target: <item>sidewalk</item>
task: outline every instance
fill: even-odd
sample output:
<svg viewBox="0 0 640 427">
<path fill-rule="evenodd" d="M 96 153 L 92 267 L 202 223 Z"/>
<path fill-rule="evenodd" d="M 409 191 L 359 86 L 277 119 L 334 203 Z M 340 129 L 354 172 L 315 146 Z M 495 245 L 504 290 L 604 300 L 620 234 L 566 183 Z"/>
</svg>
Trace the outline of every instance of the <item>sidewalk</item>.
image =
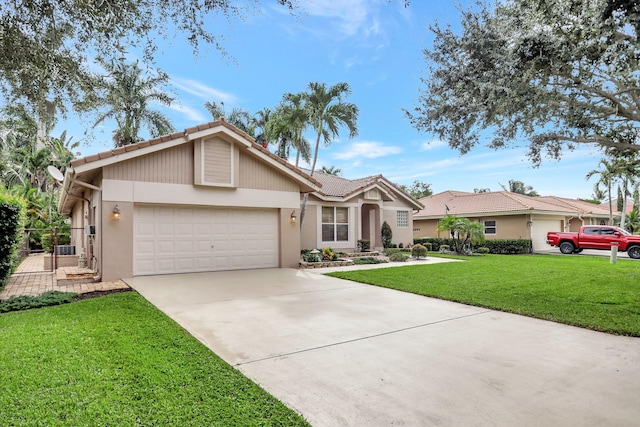
<svg viewBox="0 0 640 427">
<path fill-rule="evenodd" d="M 48 291 L 56 290 L 62 292 L 73 292 L 81 294 L 99 291 L 108 291 L 120 289 L 129 289 L 128 285 L 121 281 L 86 283 L 80 284 L 58 285 L 55 274 L 52 272 L 43 271 L 44 255 L 40 256 L 36 255 L 25 258 L 4 288 L 0 293 L 0 301 L 6 300 L 13 296 L 19 296 L 23 295 L 36 296 Z"/>
</svg>

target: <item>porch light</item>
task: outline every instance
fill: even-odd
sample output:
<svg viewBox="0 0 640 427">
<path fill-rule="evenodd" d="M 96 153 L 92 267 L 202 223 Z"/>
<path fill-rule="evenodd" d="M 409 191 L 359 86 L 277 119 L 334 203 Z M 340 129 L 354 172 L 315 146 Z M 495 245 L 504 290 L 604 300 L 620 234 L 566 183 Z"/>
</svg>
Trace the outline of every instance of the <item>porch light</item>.
<svg viewBox="0 0 640 427">
<path fill-rule="evenodd" d="M 119 220 L 121 217 L 121 212 L 117 204 L 112 211 L 114 221 L 115 220 Z"/>
<path fill-rule="evenodd" d="M 295 211 L 296 210 L 292 211 L 291 215 L 290 216 L 290 222 L 292 223 L 296 223 L 297 219 L 297 217 Z"/>
</svg>

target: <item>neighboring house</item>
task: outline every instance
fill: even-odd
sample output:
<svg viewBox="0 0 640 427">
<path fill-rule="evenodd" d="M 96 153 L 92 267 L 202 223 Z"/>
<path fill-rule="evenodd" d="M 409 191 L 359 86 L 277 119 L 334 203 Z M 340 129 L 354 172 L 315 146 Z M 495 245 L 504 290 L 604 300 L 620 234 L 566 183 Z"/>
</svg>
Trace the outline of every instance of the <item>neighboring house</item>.
<svg viewBox="0 0 640 427">
<path fill-rule="evenodd" d="M 321 188 L 313 192 L 309 196 L 301 232 L 302 234 L 301 249 L 308 249 L 328 247 L 345 251 L 357 250 L 358 240 L 370 240 L 371 249 L 382 249 L 381 228 L 384 220 L 390 225 L 393 233 L 392 243 L 407 245 L 413 242 L 413 212 L 425 207 L 417 201 L 381 175 L 352 180 L 315 171 L 312 177 L 321 183 Z"/>
<path fill-rule="evenodd" d="M 141 275 L 278 267 L 297 267 L 300 253 L 300 228 L 295 217 L 300 215 L 300 194 L 308 192 L 319 192 L 320 183 L 261 147 L 248 135 L 221 120 L 155 139 L 122 147 L 73 161 L 66 172 L 59 202 L 59 212 L 70 214 L 72 227 L 86 229 L 83 236 L 72 232 L 77 253 L 84 252 L 104 281 Z M 381 198 L 396 200 L 396 196 L 387 195 L 380 185 Z M 372 201 L 378 211 L 379 201 Z"/>
<path fill-rule="evenodd" d="M 483 223 L 486 239 L 531 239 L 534 252 L 551 249 L 546 242 L 546 234 L 550 231 L 578 231 L 581 225 L 595 225 L 608 223 L 609 213 L 607 205 L 598 205 L 578 200 L 551 196 L 532 197 L 505 191 L 481 193 L 473 193 L 453 191 L 446 191 L 419 200 L 426 207 L 413 215 L 413 237 L 448 237 L 446 232 L 437 232 L 438 220 L 448 215 L 455 215 Z"/>
</svg>

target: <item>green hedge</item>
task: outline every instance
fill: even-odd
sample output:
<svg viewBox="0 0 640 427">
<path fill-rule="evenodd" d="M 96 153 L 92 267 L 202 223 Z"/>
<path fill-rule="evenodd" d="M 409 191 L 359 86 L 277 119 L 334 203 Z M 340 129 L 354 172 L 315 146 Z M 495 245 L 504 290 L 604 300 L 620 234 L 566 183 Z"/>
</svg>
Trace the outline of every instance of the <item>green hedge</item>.
<svg viewBox="0 0 640 427">
<path fill-rule="evenodd" d="M 476 250 L 481 247 L 485 247 L 489 249 L 490 253 L 495 254 L 526 254 L 531 252 L 531 240 L 527 239 L 498 239 L 496 240 L 487 240 L 482 244 L 478 245 L 474 245 L 472 249 Z M 453 247 L 452 239 L 448 238 L 414 238 L 414 244 L 419 244 L 426 245 L 430 244 L 433 251 L 439 251 L 441 245 L 446 245 Z"/>
<path fill-rule="evenodd" d="M 23 200 L 17 197 L 5 194 L 0 191 L 0 289 L 4 287 L 18 263 L 18 251 L 21 240 L 26 208 Z"/>
</svg>

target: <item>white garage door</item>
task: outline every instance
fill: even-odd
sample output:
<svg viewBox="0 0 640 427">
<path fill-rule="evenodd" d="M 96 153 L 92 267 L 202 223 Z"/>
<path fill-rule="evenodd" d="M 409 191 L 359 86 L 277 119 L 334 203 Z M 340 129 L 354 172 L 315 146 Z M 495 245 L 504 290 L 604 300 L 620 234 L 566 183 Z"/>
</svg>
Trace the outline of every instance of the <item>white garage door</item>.
<svg viewBox="0 0 640 427">
<path fill-rule="evenodd" d="M 278 267 L 278 222 L 276 210 L 227 209 L 209 208 L 153 206 L 135 206 L 134 215 L 134 275 L 146 275 L 248 269 Z"/>
<path fill-rule="evenodd" d="M 532 221 L 531 233 L 532 239 L 533 252 L 545 252 L 554 250 L 554 248 L 546 243 L 547 233 L 551 231 L 562 231 L 562 221 L 559 219 L 547 219 L 533 218 Z"/>
</svg>

